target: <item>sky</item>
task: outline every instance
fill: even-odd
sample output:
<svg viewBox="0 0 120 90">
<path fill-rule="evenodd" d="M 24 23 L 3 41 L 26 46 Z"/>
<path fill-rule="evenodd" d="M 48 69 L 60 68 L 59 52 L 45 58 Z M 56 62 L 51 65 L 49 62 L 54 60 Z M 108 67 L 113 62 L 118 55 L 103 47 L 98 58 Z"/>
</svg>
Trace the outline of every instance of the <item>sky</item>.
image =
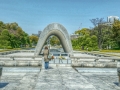
<svg viewBox="0 0 120 90">
<path fill-rule="evenodd" d="M 24 31 L 30 35 L 33 33 L 37 35 L 38 31 L 43 31 L 46 26 L 52 23 L 59 23 L 64 26 L 67 30 L 69 34 L 71 34 L 75 32 L 77 30 L 83 28 L 90 28 L 94 27 L 92 23 L 91 24 L 90 19 L 100 18 L 104 18 L 104 21 L 107 21 L 107 17 L 110 16 L 116 16 L 120 17 L 120 0 L 0 0 L 0 21 L 2 21 L 5 23 L 11 23 L 16 22 Z"/>
</svg>

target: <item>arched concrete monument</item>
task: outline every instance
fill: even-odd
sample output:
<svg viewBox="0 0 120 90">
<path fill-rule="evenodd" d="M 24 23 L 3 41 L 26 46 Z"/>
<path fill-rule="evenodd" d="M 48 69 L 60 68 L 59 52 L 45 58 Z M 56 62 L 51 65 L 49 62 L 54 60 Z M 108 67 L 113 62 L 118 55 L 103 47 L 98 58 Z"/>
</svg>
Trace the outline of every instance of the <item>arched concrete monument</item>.
<svg viewBox="0 0 120 90">
<path fill-rule="evenodd" d="M 50 24 L 44 29 L 39 38 L 37 45 L 35 49 L 35 56 L 39 55 L 41 52 L 44 44 L 47 39 L 52 35 L 54 35 L 58 37 L 62 45 L 65 52 L 68 53 L 72 53 L 73 49 L 72 48 L 70 37 L 66 29 L 65 30 L 65 26 L 64 28 L 61 24 L 55 23 L 51 23 L 53 24 Z"/>
</svg>

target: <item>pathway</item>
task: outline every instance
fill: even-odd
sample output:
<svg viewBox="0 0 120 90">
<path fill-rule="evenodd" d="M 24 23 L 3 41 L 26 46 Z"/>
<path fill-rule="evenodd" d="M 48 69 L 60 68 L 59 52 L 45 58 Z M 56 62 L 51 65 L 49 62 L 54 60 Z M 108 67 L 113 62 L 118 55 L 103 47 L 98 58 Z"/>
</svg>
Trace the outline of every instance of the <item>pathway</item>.
<svg viewBox="0 0 120 90">
<path fill-rule="evenodd" d="M 88 90 L 86 89 L 96 90 L 94 86 L 90 83 L 81 75 L 72 68 L 70 67 L 63 67 L 65 68 L 59 67 L 53 67 L 52 69 L 46 70 L 42 70 L 40 74 L 39 75 L 38 80 L 36 85 L 35 90 Z"/>
<path fill-rule="evenodd" d="M 116 73 L 116 69 L 114 68 L 109 69 L 109 68 L 89 68 L 77 68 L 78 72 L 71 67 L 60 67 L 62 66 L 57 67 L 52 65 L 51 66 L 49 70 L 44 70 L 46 69 L 42 68 L 41 71 L 39 67 L 4 67 L 3 69 L 3 73 L 1 83 L 8 82 L 9 84 L 5 86 L 7 87 L 1 88 L 0 89 L 1 90 L 120 90 L 120 87 L 117 86 L 118 78 Z"/>
</svg>

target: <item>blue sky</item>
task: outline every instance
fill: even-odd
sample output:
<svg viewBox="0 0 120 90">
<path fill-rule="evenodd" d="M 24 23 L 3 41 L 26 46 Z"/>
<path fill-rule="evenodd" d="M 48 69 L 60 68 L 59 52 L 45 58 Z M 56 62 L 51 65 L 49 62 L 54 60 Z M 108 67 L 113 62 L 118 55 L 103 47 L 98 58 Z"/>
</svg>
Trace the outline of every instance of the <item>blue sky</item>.
<svg viewBox="0 0 120 90">
<path fill-rule="evenodd" d="M 104 18 L 104 22 L 105 21 L 107 20 L 107 16 L 116 16 L 120 17 L 120 0 L 0 0 L 0 21 L 7 23 L 17 22 L 22 29 L 27 33 L 30 35 L 33 33 L 38 33 L 39 29 L 40 30 L 42 31 L 48 24 L 57 22 L 58 23 L 62 24 L 68 31 L 69 35 L 73 33 L 80 28 L 84 28 L 84 27 L 88 28 L 93 27 L 92 22 L 91 24 L 90 19 L 97 18 Z"/>
</svg>

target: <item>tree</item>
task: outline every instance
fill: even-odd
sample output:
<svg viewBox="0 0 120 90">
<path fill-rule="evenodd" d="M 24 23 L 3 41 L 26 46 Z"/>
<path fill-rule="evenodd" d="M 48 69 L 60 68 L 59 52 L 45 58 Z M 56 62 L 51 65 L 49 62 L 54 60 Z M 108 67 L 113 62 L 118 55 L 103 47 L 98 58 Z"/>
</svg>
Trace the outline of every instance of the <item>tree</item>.
<svg viewBox="0 0 120 90">
<path fill-rule="evenodd" d="M 98 50 L 97 41 L 97 37 L 94 35 L 90 35 L 90 30 L 85 28 L 82 29 L 77 31 L 75 31 L 75 33 L 80 35 L 79 38 L 75 39 L 72 40 L 72 43 L 73 49 L 82 50 L 87 50 L 87 49 L 91 51 L 92 50 Z"/>
<path fill-rule="evenodd" d="M 113 40 L 112 37 L 112 30 L 111 26 L 104 25 L 104 27 L 102 29 L 102 48 L 105 49 L 111 49 L 112 47 Z"/>
<path fill-rule="evenodd" d="M 51 36 L 50 40 L 50 44 L 53 45 L 60 45 L 60 43 L 59 39 L 55 36 Z"/>
<path fill-rule="evenodd" d="M 34 35 L 31 35 L 30 37 L 29 35 L 30 41 L 34 47 L 36 45 L 38 41 L 38 37 Z"/>
<path fill-rule="evenodd" d="M 96 18 L 94 19 L 89 20 L 91 21 L 91 22 L 95 27 L 98 31 L 98 43 L 99 49 L 102 49 L 102 38 L 101 40 L 102 36 L 102 28 L 103 24 L 102 26 L 103 20 L 103 18 Z"/>
<path fill-rule="evenodd" d="M 90 32 L 88 28 L 83 28 L 80 30 L 75 31 L 75 34 L 83 35 L 90 34 Z"/>
<path fill-rule="evenodd" d="M 2 45 L 5 49 L 7 46 L 10 46 L 10 40 L 9 42 L 10 38 L 10 35 L 8 30 L 4 29 L 1 33 L 0 37 L 0 41 L 1 47 Z"/>
<path fill-rule="evenodd" d="M 30 44 L 30 42 L 29 35 L 22 30 L 22 29 L 16 22 L 12 23 L 6 23 L 6 24 L 1 21 L 0 22 L 0 48 L 7 47 L 5 48 L 9 47 L 7 48 L 13 48 L 20 47 L 22 45 L 26 47 L 26 45 Z"/>
<path fill-rule="evenodd" d="M 96 27 L 99 25 L 97 24 L 103 23 L 103 19 L 105 18 L 96 18 L 94 19 L 90 19 L 91 23 Z"/>
<path fill-rule="evenodd" d="M 113 33 L 113 37 L 117 44 L 119 49 L 120 49 L 120 21 L 118 20 L 116 20 L 113 25 L 112 29 Z"/>
</svg>

